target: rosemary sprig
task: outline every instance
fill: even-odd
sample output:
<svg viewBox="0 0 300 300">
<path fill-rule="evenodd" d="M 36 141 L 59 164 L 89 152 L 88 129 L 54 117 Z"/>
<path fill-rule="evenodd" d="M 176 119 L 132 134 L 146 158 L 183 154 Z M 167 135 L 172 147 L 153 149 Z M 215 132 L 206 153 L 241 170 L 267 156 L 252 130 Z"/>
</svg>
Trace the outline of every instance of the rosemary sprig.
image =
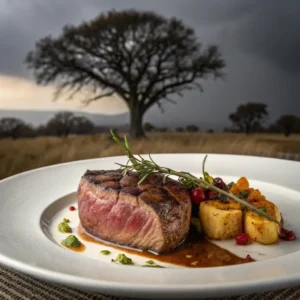
<svg viewBox="0 0 300 300">
<path fill-rule="evenodd" d="M 255 207 L 248 202 L 244 200 L 239 198 L 233 194 L 229 192 L 223 190 L 213 185 L 213 179 L 208 173 L 204 171 L 204 165 L 208 156 L 205 156 L 202 167 L 202 170 L 204 178 L 198 178 L 188 172 L 180 171 L 173 170 L 169 168 L 159 166 L 152 158 L 149 153 L 149 160 L 145 159 L 139 155 L 134 156 L 130 149 L 130 147 L 126 136 L 124 136 L 124 142 L 120 141 L 120 140 L 112 130 L 110 130 L 112 137 L 120 147 L 124 149 L 128 157 L 128 161 L 126 165 L 121 164 L 117 163 L 123 170 L 123 174 L 126 174 L 129 170 L 136 171 L 140 178 L 138 184 L 142 183 L 149 175 L 158 172 L 166 175 L 166 177 L 172 175 L 178 177 L 179 181 L 188 187 L 200 187 L 214 191 L 220 194 L 230 198 L 248 208 L 252 211 L 276 223 L 285 230 L 282 224 L 264 211 Z M 130 161 L 131 165 L 128 165 Z"/>
</svg>

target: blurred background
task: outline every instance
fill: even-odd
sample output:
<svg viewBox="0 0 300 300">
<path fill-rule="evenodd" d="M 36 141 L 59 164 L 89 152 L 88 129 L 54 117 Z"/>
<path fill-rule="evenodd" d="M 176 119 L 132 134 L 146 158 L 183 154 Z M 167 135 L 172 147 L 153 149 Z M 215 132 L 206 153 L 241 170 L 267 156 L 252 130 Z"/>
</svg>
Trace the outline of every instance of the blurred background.
<svg viewBox="0 0 300 300">
<path fill-rule="evenodd" d="M 224 153 L 264 156 L 300 161 L 300 111 L 299 96 L 300 62 L 297 58 L 300 52 L 300 2 L 292 0 L 285 2 L 274 1 L 170 0 L 159 1 L 133 0 L 62 0 L 37 0 L 19 1 L 0 0 L 0 179 L 31 169 L 63 162 L 124 154 L 112 140 L 108 130 L 113 129 L 120 135 L 126 134 L 130 135 L 133 153 Z"/>
</svg>

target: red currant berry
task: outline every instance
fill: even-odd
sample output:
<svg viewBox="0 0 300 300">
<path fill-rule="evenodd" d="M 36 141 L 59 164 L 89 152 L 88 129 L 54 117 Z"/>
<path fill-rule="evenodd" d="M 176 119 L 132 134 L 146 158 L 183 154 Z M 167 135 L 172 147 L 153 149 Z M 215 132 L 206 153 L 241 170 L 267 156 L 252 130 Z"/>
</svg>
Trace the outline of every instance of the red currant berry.
<svg viewBox="0 0 300 300">
<path fill-rule="evenodd" d="M 247 245 L 249 242 L 250 238 L 248 234 L 246 233 L 242 233 L 236 236 L 236 243 L 239 245 Z"/>
<path fill-rule="evenodd" d="M 192 190 L 191 194 L 191 198 L 192 202 L 196 205 L 200 205 L 200 203 L 206 200 L 206 193 L 204 189 L 202 188 L 197 188 L 193 190 Z"/>
</svg>

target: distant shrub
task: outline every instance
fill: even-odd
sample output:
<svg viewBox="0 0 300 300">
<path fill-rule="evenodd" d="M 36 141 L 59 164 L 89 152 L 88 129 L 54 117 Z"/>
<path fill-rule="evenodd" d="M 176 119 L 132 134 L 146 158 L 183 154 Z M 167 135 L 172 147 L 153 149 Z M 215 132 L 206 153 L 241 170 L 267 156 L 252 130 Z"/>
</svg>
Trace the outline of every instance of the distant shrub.
<svg viewBox="0 0 300 300">
<path fill-rule="evenodd" d="M 155 131 L 162 132 L 167 132 L 168 130 L 168 128 L 167 127 L 163 127 L 161 128 L 157 128 L 157 130 Z"/>
<path fill-rule="evenodd" d="M 145 132 L 150 132 L 155 130 L 156 129 L 154 125 L 148 122 L 146 122 L 145 124 L 144 122 L 143 128 Z"/>
<path fill-rule="evenodd" d="M 9 137 L 14 139 L 22 137 L 34 137 L 35 135 L 34 129 L 23 121 L 19 119 L 15 118 L 4 118 L 0 120 L 0 137 L 4 138 L 5 137 Z"/>
<path fill-rule="evenodd" d="M 182 127 L 177 127 L 176 130 L 176 132 L 184 132 L 184 128 Z"/>
<path fill-rule="evenodd" d="M 195 132 L 199 131 L 199 130 L 198 126 L 194 125 L 189 125 L 187 126 L 186 127 L 186 131 L 191 132 Z"/>
</svg>

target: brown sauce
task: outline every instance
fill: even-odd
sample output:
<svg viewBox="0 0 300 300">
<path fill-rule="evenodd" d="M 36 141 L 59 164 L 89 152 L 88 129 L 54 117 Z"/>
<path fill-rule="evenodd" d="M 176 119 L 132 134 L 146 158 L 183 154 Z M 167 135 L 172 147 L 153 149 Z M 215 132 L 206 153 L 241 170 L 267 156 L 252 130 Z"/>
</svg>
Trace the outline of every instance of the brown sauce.
<svg viewBox="0 0 300 300">
<path fill-rule="evenodd" d="M 86 247 L 82 242 L 81 245 L 78 247 L 72 247 L 64 246 L 70 250 L 77 252 L 84 252 L 86 248 Z"/>
<path fill-rule="evenodd" d="M 175 249 L 167 253 L 157 255 L 146 251 L 141 251 L 130 249 L 117 245 L 100 241 L 86 234 L 80 225 L 78 228 L 78 234 L 81 240 L 111 247 L 126 253 L 142 256 L 153 260 L 182 266 L 196 268 L 211 267 L 226 266 L 240 264 L 248 262 L 245 258 L 241 258 L 222 248 L 202 238 L 196 230 L 192 230 L 185 241 Z"/>
</svg>

